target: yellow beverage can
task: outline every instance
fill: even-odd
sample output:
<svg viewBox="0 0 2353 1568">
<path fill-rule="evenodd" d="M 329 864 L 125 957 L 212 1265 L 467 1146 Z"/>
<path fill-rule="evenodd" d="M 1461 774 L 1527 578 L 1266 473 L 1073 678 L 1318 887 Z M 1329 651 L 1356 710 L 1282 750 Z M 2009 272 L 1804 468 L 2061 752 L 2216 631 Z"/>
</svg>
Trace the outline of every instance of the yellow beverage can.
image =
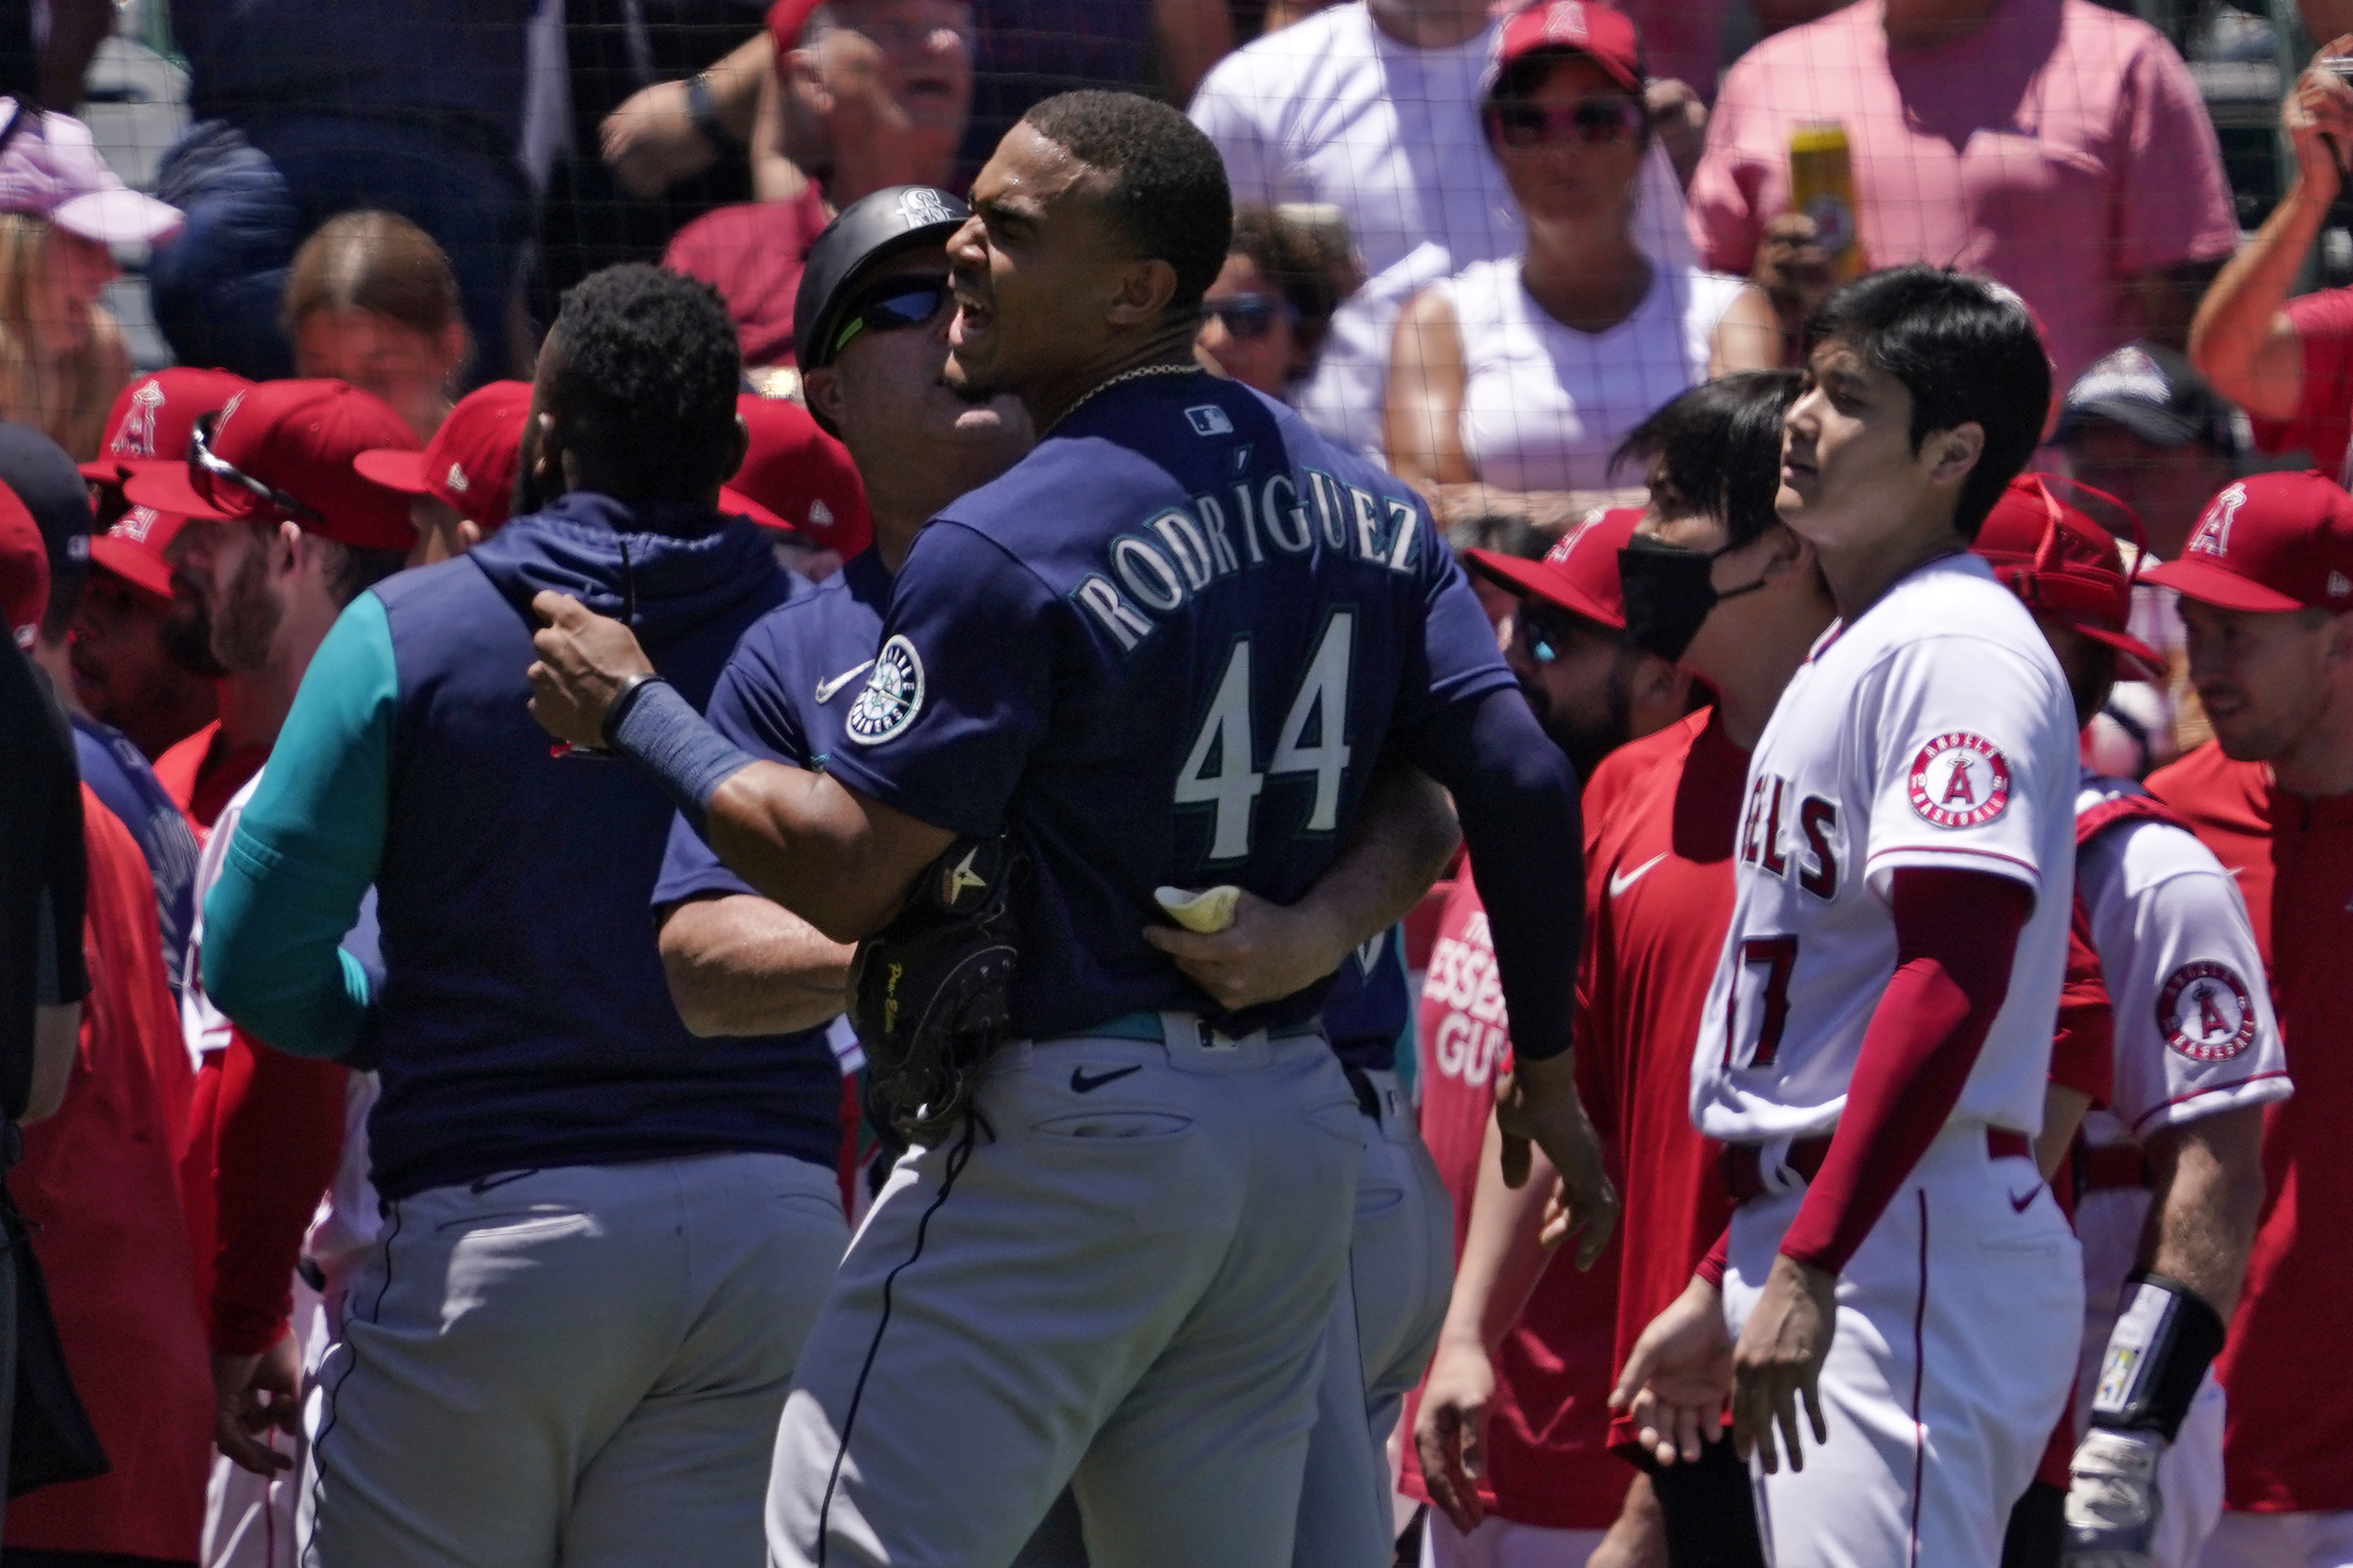
<svg viewBox="0 0 2353 1568">
<path fill-rule="evenodd" d="M 1819 122 L 1795 127 L 1790 137 L 1789 172 L 1791 208 L 1813 219 L 1834 276 L 1843 282 L 1867 270 L 1856 217 L 1856 195 L 1851 147 L 1845 127 L 1838 122 Z"/>
</svg>

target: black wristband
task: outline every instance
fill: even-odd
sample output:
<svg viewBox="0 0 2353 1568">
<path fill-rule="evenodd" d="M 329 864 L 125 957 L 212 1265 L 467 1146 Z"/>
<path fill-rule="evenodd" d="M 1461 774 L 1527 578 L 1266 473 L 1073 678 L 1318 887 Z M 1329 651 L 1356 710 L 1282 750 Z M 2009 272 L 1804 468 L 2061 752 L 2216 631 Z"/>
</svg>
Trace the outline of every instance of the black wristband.
<svg viewBox="0 0 2353 1568">
<path fill-rule="evenodd" d="M 2213 1307 L 2182 1283 L 2147 1269 L 2128 1276 L 2120 1296 L 2122 1310 L 2105 1349 L 2092 1403 L 2091 1426 L 2110 1430 L 2155 1432 L 2170 1445 L 2198 1392 L 2209 1365 L 2222 1347 L 2228 1327 Z"/>
<path fill-rule="evenodd" d="M 649 685 L 663 682 L 663 678 L 654 672 L 639 672 L 626 679 L 607 704 L 600 722 L 600 729 L 606 749 L 615 749 L 614 738 L 628 712 Z"/>
<path fill-rule="evenodd" d="M 687 106 L 691 121 L 696 131 L 715 152 L 723 153 L 739 145 L 723 124 L 711 89 L 707 72 L 699 72 L 686 79 Z"/>
</svg>

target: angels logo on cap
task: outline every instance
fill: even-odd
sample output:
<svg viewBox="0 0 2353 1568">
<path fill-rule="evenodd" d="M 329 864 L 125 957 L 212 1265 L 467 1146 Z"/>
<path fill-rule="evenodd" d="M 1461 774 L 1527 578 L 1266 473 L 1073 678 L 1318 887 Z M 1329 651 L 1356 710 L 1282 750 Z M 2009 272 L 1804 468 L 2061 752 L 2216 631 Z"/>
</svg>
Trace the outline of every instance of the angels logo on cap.
<svg viewBox="0 0 2353 1568">
<path fill-rule="evenodd" d="M 1910 772 L 1909 798 L 1916 815 L 1936 826 L 1956 829 L 1976 827 L 1997 819 L 2006 810 L 2011 794 L 2011 775 L 2003 753 L 1984 738 L 1968 732 L 1953 731 L 1933 738 L 1917 752 Z"/>
<path fill-rule="evenodd" d="M 108 531 L 112 536 L 142 542 L 160 517 L 153 508 L 143 506 L 134 506 Z"/>
<path fill-rule="evenodd" d="M 1547 10 L 1545 25 L 1545 38 L 1547 43 L 1566 45 L 1582 45 L 1589 36 L 1584 6 L 1578 0 L 1557 0 Z"/>
<path fill-rule="evenodd" d="M 445 485 L 448 489 L 462 494 L 470 489 L 470 483 L 459 463 L 452 462 L 445 478 Z"/>
<path fill-rule="evenodd" d="M 2224 556 L 2228 553 L 2231 532 L 2238 513 L 2248 499 L 2244 483 L 2235 483 L 2220 491 L 2201 517 L 2187 549 L 2190 552 Z"/>
<path fill-rule="evenodd" d="M 941 193 L 929 187 L 916 186 L 903 191 L 899 199 L 900 213 L 903 220 L 912 226 L 926 226 L 934 224 L 960 222 L 960 217 L 947 204 Z"/>
<path fill-rule="evenodd" d="M 2256 1014 L 2247 985 L 2231 967 L 2218 962 L 2203 961 L 2185 964 L 2169 977 L 2160 992 L 2156 1009 L 2158 1027 L 2174 1051 L 2193 1060 L 2209 1063 L 2225 1060 L 2243 1053 L 2252 1044 L 2256 1027 Z"/>
<path fill-rule="evenodd" d="M 151 377 L 132 391 L 125 420 L 108 448 L 112 455 L 142 458 L 157 458 L 157 416 L 165 402 L 165 395 L 160 384 Z"/>
<path fill-rule="evenodd" d="M 924 692 L 924 677 L 921 659 L 912 643 L 902 635 L 894 635 L 879 649 L 867 684 L 844 722 L 849 738 L 869 745 L 885 742 L 905 731 L 919 713 Z"/>
</svg>

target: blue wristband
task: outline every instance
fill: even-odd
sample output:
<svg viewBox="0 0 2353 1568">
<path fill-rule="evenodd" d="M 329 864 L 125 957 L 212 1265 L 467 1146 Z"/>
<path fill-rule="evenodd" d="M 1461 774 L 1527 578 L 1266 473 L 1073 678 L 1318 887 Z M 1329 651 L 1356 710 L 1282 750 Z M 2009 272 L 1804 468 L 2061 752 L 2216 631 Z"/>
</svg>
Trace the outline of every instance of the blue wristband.
<svg viewBox="0 0 2353 1568">
<path fill-rule="evenodd" d="M 613 750 L 632 758 L 650 772 L 699 832 L 702 831 L 710 800 L 723 782 L 756 760 L 724 738 L 703 719 L 669 682 L 659 679 L 642 683 L 611 735 Z"/>
</svg>

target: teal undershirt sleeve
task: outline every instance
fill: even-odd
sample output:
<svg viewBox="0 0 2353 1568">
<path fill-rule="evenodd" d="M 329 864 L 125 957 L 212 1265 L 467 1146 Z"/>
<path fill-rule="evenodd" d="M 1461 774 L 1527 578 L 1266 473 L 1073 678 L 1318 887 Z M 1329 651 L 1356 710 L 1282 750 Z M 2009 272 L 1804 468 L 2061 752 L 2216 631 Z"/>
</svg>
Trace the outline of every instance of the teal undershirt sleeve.
<svg viewBox="0 0 2353 1568">
<path fill-rule="evenodd" d="M 370 983 L 359 962 L 339 947 L 381 865 L 386 829 L 398 679 L 383 602 L 370 593 L 361 595 L 339 617 L 309 665 L 260 783 L 242 815 L 204 910 L 201 974 L 208 996 L 247 1032 L 275 1048 L 307 1057 L 343 1058 L 358 1047 L 371 997 Z"/>
</svg>

